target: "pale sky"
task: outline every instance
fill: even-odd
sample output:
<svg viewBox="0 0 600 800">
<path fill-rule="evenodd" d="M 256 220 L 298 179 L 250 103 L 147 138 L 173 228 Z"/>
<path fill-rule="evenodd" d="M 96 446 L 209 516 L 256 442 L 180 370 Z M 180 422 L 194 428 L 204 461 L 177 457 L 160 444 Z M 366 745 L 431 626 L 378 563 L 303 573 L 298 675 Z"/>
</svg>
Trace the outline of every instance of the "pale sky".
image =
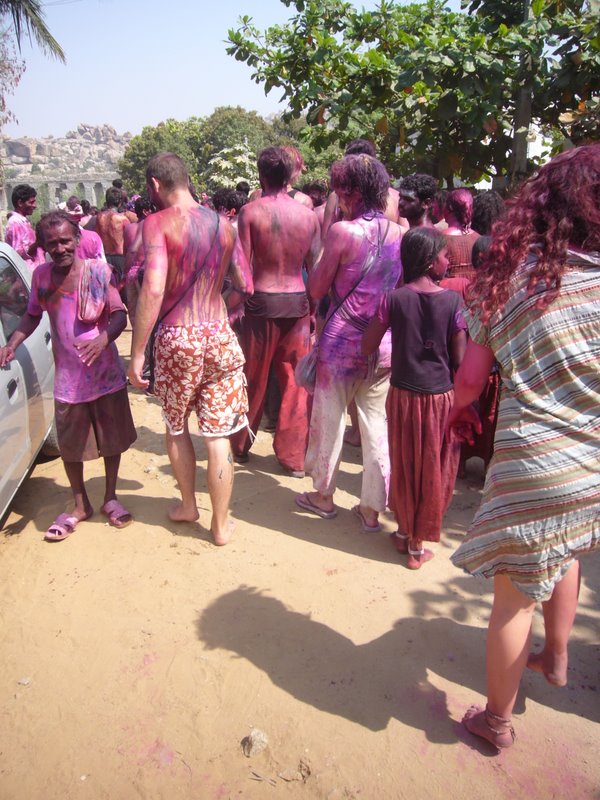
<svg viewBox="0 0 600 800">
<path fill-rule="evenodd" d="M 251 68 L 227 55 L 225 49 L 228 29 L 238 27 L 239 16 L 250 15 L 261 30 L 289 19 L 295 12 L 295 8 L 288 8 L 279 0 L 226 0 L 220 3 L 201 0 L 49 0 L 43 4 L 47 26 L 66 52 L 66 66 L 44 56 L 39 49 L 24 41 L 22 51 L 26 70 L 15 93 L 7 97 L 8 105 L 19 121 L 5 126 L 4 133 L 14 137 L 63 136 L 79 124 L 110 124 L 121 134 L 127 131 L 137 135 L 145 125 L 154 125 L 170 117 L 180 120 L 209 114 L 219 105 L 239 105 L 264 116 L 284 109 L 278 103 L 280 91 L 275 89 L 266 97 L 262 88 L 251 80 Z M 364 0 L 357 7 L 373 8 L 377 3 Z"/>
</svg>

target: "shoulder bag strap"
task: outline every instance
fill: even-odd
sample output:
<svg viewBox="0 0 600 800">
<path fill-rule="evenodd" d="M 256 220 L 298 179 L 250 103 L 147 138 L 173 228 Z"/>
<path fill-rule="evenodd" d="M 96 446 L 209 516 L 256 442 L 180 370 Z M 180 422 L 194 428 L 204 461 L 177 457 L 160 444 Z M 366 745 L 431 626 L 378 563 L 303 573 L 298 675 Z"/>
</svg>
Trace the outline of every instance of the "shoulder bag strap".
<svg viewBox="0 0 600 800">
<path fill-rule="evenodd" d="M 362 267 L 361 274 L 359 278 L 329 316 L 325 322 L 321 331 L 321 335 L 325 327 L 334 315 L 343 305 L 350 296 L 356 289 L 369 272 L 375 260 L 376 259 L 370 259 L 371 253 L 371 247 L 368 247 Z M 379 254 L 380 249 L 388 235 L 390 225 L 390 221 L 388 220 L 384 236 L 381 238 L 381 229 L 378 223 L 378 230 L 377 253 Z"/>
<path fill-rule="evenodd" d="M 158 324 L 170 314 L 196 282 L 213 249 L 219 232 L 220 218 L 217 213 L 217 225 L 209 248 L 200 266 L 196 270 L 191 280 L 186 288 L 179 297 L 170 307 L 170 308 L 159 317 L 156 324 Z"/>
</svg>

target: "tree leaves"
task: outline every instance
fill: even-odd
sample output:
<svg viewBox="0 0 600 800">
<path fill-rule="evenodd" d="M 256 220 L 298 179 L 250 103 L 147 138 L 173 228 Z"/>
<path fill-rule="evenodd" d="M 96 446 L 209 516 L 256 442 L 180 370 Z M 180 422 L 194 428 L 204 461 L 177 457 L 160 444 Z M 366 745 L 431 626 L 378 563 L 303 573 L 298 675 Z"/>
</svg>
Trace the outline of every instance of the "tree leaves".
<svg viewBox="0 0 600 800">
<path fill-rule="evenodd" d="M 438 0 L 401 6 L 389 0 L 381 0 L 374 11 L 358 11 L 342 0 L 304 0 L 301 11 L 289 23 L 260 32 L 245 30 L 244 42 L 231 36 L 229 52 L 252 64 L 256 81 L 282 88 L 293 117 L 308 112 L 309 138 L 315 147 L 347 140 L 352 129 L 376 139 L 389 168 L 397 172 L 438 164 L 465 177 L 479 173 L 500 174 L 508 169 L 511 156 L 510 132 L 520 86 L 532 86 L 534 118 L 539 124 L 559 124 L 559 114 L 584 104 L 586 113 L 592 112 L 600 81 L 600 44 L 596 19 L 583 8 L 581 0 L 533 0 L 532 18 L 525 20 L 521 0 L 471 0 L 468 15 L 451 12 Z M 564 93 L 566 85 L 574 92 L 572 98 Z M 450 160 L 447 153 L 462 154 Z M 329 46 L 318 49 L 325 39 Z"/>
</svg>

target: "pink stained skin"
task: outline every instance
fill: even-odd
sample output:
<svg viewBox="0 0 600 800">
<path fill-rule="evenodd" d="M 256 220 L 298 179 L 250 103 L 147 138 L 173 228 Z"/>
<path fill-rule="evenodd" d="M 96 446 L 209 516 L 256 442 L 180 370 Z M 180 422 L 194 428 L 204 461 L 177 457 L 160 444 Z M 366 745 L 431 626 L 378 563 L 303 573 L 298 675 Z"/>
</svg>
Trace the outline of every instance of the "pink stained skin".
<svg viewBox="0 0 600 800">
<path fill-rule="evenodd" d="M 67 272 L 62 266 L 72 255 L 60 236 L 62 227 L 66 235 L 68 224 L 51 231 L 45 243 L 55 262 L 42 265 L 35 271 L 28 313 L 34 317 L 40 317 L 43 310 L 47 310 L 50 318 L 56 371 L 55 386 L 55 397 L 62 402 L 79 403 L 93 400 L 122 388 L 126 383 L 115 346 L 109 334 L 109 325 L 114 314 L 119 314 L 119 326 L 123 321 L 125 311 L 116 289 L 111 283 L 108 288 L 108 295 L 99 319 L 93 323 L 86 323 L 77 318 L 79 283 L 83 262 L 76 257 Z M 102 271 L 109 269 L 104 262 L 90 262 L 90 268 Z"/>
<path fill-rule="evenodd" d="M 116 288 L 108 284 L 103 302 L 96 296 L 101 311 L 99 319 L 92 323 L 82 323 L 77 316 L 81 272 L 85 264 L 75 255 L 79 239 L 70 223 L 65 221 L 46 230 L 44 245 L 52 260 L 35 271 L 28 310 L 6 347 L 0 349 L 0 367 L 14 358 L 15 350 L 39 325 L 43 310 L 47 310 L 51 321 L 53 351 L 56 369 L 55 398 L 66 403 L 83 403 L 113 392 L 125 386 L 125 377 L 121 369 L 114 341 L 126 326 L 126 315 Z M 74 499 L 74 508 L 70 514 L 81 521 L 91 516 L 93 510 L 85 488 L 82 461 L 63 461 Z M 116 499 L 116 486 L 121 453 L 104 457 L 105 471 L 105 487 L 104 504 Z M 90 270 L 101 273 L 110 271 L 106 262 L 90 262 Z M 80 339 L 87 334 L 92 338 Z"/>
<path fill-rule="evenodd" d="M 340 206 L 338 196 L 334 190 L 330 194 L 326 202 L 321 225 L 321 234 L 324 242 L 327 233 L 333 224 L 349 217 L 344 214 Z M 391 186 L 388 190 L 388 199 L 386 208 L 383 214 L 391 221 L 397 223 L 402 227 L 404 231 L 408 229 L 408 223 L 403 217 L 399 216 L 399 192 Z"/>
<path fill-rule="evenodd" d="M 18 210 L 9 218 L 5 230 L 5 240 L 28 264 L 32 269 L 45 261 L 44 251 L 37 246 L 35 231 L 28 218 L 36 208 L 36 198 L 34 197 L 20 204 Z"/>
<path fill-rule="evenodd" d="M 252 280 L 247 262 L 236 241 L 235 232 L 229 223 L 221 221 L 215 243 L 192 290 L 185 293 L 181 300 L 176 302 L 190 283 L 199 264 L 210 247 L 216 230 L 216 214 L 198 205 L 187 191 L 188 199 L 183 197 L 182 202 L 163 209 L 145 220 L 143 227 L 144 269 L 144 282 L 138 302 L 130 372 L 130 381 L 139 388 L 145 388 L 148 383 L 137 379 L 137 361 L 141 361 L 139 366 L 140 378 L 143 364 L 143 349 L 157 319 L 177 303 L 171 312 L 165 317 L 164 322 L 171 325 L 197 325 L 203 322 L 224 319 L 228 315 L 220 293 L 225 276 L 229 271 L 235 288 L 247 293 L 252 292 Z"/>
<path fill-rule="evenodd" d="M 304 264 L 310 271 L 318 255 L 320 240 L 318 219 L 313 211 L 299 202 L 297 193 L 292 199 L 284 187 L 271 186 L 261 170 L 262 197 L 241 208 L 238 224 L 238 235 L 246 257 L 252 266 L 255 292 L 301 295 L 306 308 L 288 320 L 273 320 L 254 314 L 248 309 L 241 341 L 246 359 L 245 372 L 248 384 L 249 420 L 251 430 L 256 433 L 262 417 L 270 368 L 276 374 L 282 397 L 279 421 L 272 446 L 283 469 L 299 473 L 303 472 L 308 430 L 307 395 L 293 380 L 294 363 L 309 350 L 309 330 L 308 305 L 302 271 Z M 232 436 L 232 448 L 237 459 L 246 456 L 251 446 L 251 431 L 243 430 Z M 279 299 L 284 308 L 289 302 L 285 296 Z"/>
<path fill-rule="evenodd" d="M 318 221 L 314 212 L 302 207 L 294 198 L 289 197 L 285 190 L 270 190 L 267 186 L 259 198 L 241 209 L 238 221 L 238 235 L 247 260 L 252 266 L 254 290 L 266 292 L 303 292 L 305 288 L 302 276 L 302 266 L 305 261 L 310 270 L 317 259 L 319 248 L 319 230 Z"/>
<path fill-rule="evenodd" d="M 104 248 L 106 254 L 123 254 L 124 250 L 123 236 L 125 227 L 130 224 L 130 220 L 124 213 L 120 213 L 114 209 L 107 209 L 98 213 L 96 217 L 96 225 L 95 229 L 102 241 Z"/>
<path fill-rule="evenodd" d="M 169 326 L 192 326 L 226 319 L 228 315 L 221 293 L 226 274 L 230 276 L 233 287 L 243 295 L 252 294 L 253 286 L 249 265 L 232 226 L 214 212 L 198 205 L 190 193 L 184 167 L 180 163 L 177 167 L 178 180 L 168 183 L 151 176 L 148 181 L 148 189 L 152 200 L 161 210 L 145 219 L 143 227 L 144 279 L 137 306 L 130 364 L 128 374 L 132 386 L 145 389 L 150 383 L 142 377 L 146 344 L 159 317 Z M 228 509 L 233 483 L 233 462 L 229 440 L 226 436 L 205 438 L 208 451 L 208 486 L 213 511 L 211 529 L 215 544 L 224 545 L 231 536 Z M 175 435 L 167 432 L 167 449 L 182 499 L 168 514 L 173 522 L 194 522 L 199 518 L 195 495 L 196 460 L 192 440 L 186 424 L 183 434 Z"/>
<path fill-rule="evenodd" d="M 366 211 L 360 192 L 356 189 L 350 192 L 340 191 L 337 196 L 340 209 L 347 220 L 336 223 L 327 231 L 322 255 L 317 266 L 309 275 L 308 288 L 314 300 L 320 300 L 333 289 L 341 299 L 353 290 L 345 305 L 352 315 L 367 320 L 376 312 L 382 293 L 395 287 L 401 278 L 400 245 L 402 230 L 395 222 L 387 220 L 381 212 Z M 362 333 L 356 327 L 335 315 L 322 332 L 319 342 L 319 364 L 326 365 L 326 370 L 321 366 L 318 381 L 334 381 L 338 377 L 354 374 L 358 377 L 367 378 L 367 360 L 360 351 Z M 332 511 L 334 507 L 332 495 L 316 491 L 307 493 L 308 500 L 323 511 Z M 369 247 L 375 247 L 379 241 L 380 252 L 375 265 L 357 286 L 357 282 L 363 273 L 365 258 Z M 388 334 L 379 351 L 378 368 L 390 368 L 391 342 Z M 378 514 L 374 509 L 361 505 L 360 510 L 369 527 L 377 524 Z"/>
</svg>

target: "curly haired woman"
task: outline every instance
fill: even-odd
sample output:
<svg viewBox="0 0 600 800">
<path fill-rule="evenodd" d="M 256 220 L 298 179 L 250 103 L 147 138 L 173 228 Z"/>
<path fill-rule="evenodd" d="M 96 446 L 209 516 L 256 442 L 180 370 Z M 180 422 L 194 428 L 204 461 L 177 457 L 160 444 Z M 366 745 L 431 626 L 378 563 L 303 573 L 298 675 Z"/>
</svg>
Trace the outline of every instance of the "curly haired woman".
<svg viewBox="0 0 600 800">
<path fill-rule="evenodd" d="M 331 303 L 319 338 L 317 372 L 305 466 L 313 480 L 314 491 L 296 496 L 296 505 L 327 520 L 337 514 L 333 501 L 343 442 L 347 408 L 352 400 L 356 401 L 364 467 L 360 502 L 353 509 L 365 533 L 381 530 L 377 515 L 386 509 L 390 470 L 385 405 L 390 375 L 391 339 L 389 333 L 385 335 L 377 351 L 368 357 L 361 354 L 362 336 L 384 293 L 396 287 L 401 278 L 400 244 L 402 233 L 400 226 L 385 217 L 389 185 L 387 171 L 381 162 L 368 154 L 347 156 L 331 166 L 331 184 L 338 198 L 345 220 L 333 224 L 327 233 L 320 261 L 309 275 L 308 287 L 315 302 L 329 294 Z"/>
<path fill-rule="evenodd" d="M 466 537 L 451 559 L 470 574 L 494 578 L 494 598 L 487 639 L 487 706 L 470 708 L 462 721 L 470 732 L 503 749 L 514 741 L 511 715 L 525 666 L 543 674 L 550 683 L 559 686 L 567 684 L 567 645 L 576 612 L 579 583 L 578 556 L 600 546 L 600 270 L 600 146 L 586 146 L 558 155 L 522 187 L 503 220 L 497 223 L 487 262 L 475 279 L 467 318 L 471 339 L 455 381 L 455 404 L 448 423 L 461 433 L 478 419 L 470 404 L 478 397 L 495 357 L 499 363 L 504 387 L 499 412 L 493 456 L 487 475 L 482 502 Z M 543 650 L 535 656 L 529 653 L 531 619 L 537 601 L 542 601 L 546 636 Z"/>
</svg>

